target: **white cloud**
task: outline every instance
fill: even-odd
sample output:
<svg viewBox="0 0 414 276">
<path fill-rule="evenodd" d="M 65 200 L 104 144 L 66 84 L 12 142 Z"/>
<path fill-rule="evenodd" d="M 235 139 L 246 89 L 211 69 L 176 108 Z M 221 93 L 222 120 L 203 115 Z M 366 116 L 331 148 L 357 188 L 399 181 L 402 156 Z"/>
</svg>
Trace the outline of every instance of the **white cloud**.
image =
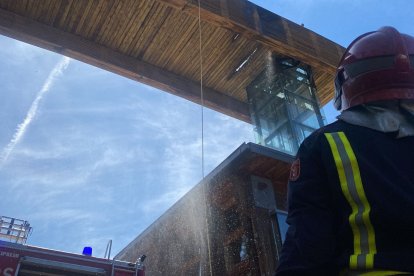
<svg viewBox="0 0 414 276">
<path fill-rule="evenodd" d="M 32 104 L 23 122 L 17 127 L 16 131 L 8 145 L 4 149 L 0 157 L 0 167 L 7 161 L 14 148 L 20 141 L 25 133 L 27 128 L 35 117 L 38 110 L 39 103 L 45 94 L 49 91 L 55 80 L 67 67 L 69 65 L 70 59 L 65 56 L 52 70 Z"/>
<path fill-rule="evenodd" d="M 34 220 L 49 221 L 53 223 L 53 221 L 59 221 L 61 225 L 70 224 L 76 223 L 76 222 L 89 220 L 93 218 L 96 219 L 93 214 L 90 213 L 85 210 L 76 209 L 70 208 L 62 208 L 56 207 L 51 209 L 47 208 L 46 210 L 39 210 L 30 217 Z"/>
<path fill-rule="evenodd" d="M 181 198 L 184 194 L 188 192 L 189 187 L 178 187 L 178 188 L 161 193 L 155 198 L 148 199 L 143 201 L 141 209 L 146 217 L 151 214 L 155 215 L 154 219 L 161 214 L 161 213 L 167 209 L 174 203 Z"/>
</svg>

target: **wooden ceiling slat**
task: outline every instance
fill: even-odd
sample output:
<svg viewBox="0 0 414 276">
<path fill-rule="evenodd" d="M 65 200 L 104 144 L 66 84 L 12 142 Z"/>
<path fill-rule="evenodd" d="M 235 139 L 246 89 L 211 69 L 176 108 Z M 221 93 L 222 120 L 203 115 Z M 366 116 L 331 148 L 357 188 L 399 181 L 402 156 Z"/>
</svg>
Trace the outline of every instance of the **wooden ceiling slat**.
<svg viewBox="0 0 414 276">
<path fill-rule="evenodd" d="M 35 3 L 34 4 L 32 8 L 33 16 L 32 18 L 38 21 L 42 22 L 41 20 L 42 14 L 42 10 L 44 6 L 45 5 L 39 5 Z M 46 1 L 45 3 L 47 3 Z M 47 9 L 46 10 L 47 12 Z"/>
<path fill-rule="evenodd" d="M 122 24 L 119 24 L 115 35 L 113 35 L 111 40 L 108 45 L 109 47 L 114 49 L 118 49 L 121 47 L 126 34 L 134 24 L 136 17 L 140 8 L 145 2 L 146 1 L 128 1 L 125 5 L 125 10 L 123 14 L 121 16 L 123 17 L 122 22 Z"/>
<path fill-rule="evenodd" d="M 174 50 L 168 57 L 165 62 L 163 67 L 170 71 L 174 71 L 175 72 L 179 70 L 180 62 L 183 56 L 187 54 L 186 50 L 189 46 L 190 42 L 195 38 L 192 37 L 196 36 L 198 28 L 198 22 L 195 18 L 191 18 L 189 25 L 186 27 L 185 31 L 181 35 L 176 42 L 176 46 Z"/>
<path fill-rule="evenodd" d="M 140 25 L 136 26 L 136 33 L 134 39 L 131 43 L 131 52 L 128 54 L 136 58 L 141 50 L 142 44 L 146 42 L 144 41 L 148 35 L 147 34 L 151 29 L 150 25 L 152 24 L 156 25 L 156 21 L 154 20 L 158 17 L 153 15 L 158 13 L 157 12 L 157 11 L 160 5 L 155 1 L 153 1 L 151 5 L 148 8 L 148 10 L 144 18 L 140 23 L 142 23 Z"/>
<path fill-rule="evenodd" d="M 50 3 L 48 7 L 48 12 L 46 13 L 44 18 L 43 21 L 46 24 L 51 25 L 53 22 L 57 13 L 58 8 L 59 4 L 58 1 L 49 1 Z"/>
<path fill-rule="evenodd" d="M 58 14 L 56 18 L 57 22 L 57 27 L 64 30 L 64 31 L 68 31 L 67 27 L 68 17 L 71 13 L 70 11 L 72 7 L 73 1 L 71 0 L 64 0 L 59 8 Z M 61 6 L 64 5 L 63 7 Z"/>
<path fill-rule="evenodd" d="M 18 13 L 17 8 L 16 10 L 16 5 L 18 1 L 8 0 L 4 0 L 6 1 L 0 1 L 2 5 L 1 4 L 2 9 L 9 10 L 11 10 L 17 13 Z M 23 0 L 18 2 L 20 3 L 18 4 L 26 6 L 27 2 L 27 0 Z"/>
<path fill-rule="evenodd" d="M 187 63 L 184 71 L 186 76 L 190 77 L 191 79 L 195 79 L 196 81 L 200 81 L 200 48 L 196 46 L 191 49 L 195 55 L 195 57 Z M 217 41 L 216 35 L 219 30 L 215 28 L 208 24 L 201 24 L 202 42 L 202 55 L 211 48 L 215 41 L 219 42 Z M 197 34 L 194 45 L 199 45 L 200 41 L 199 40 L 199 32 L 197 29 Z"/>
<path fill-rule="evenodd" d="M 116 1 L 101 1 L 99 2 L 103 2 L 103 4 L 100 8 L 100 11 L 98 12 L 94 22 L 93 29 L 91 29 L 91 33 L 88 38 L 95 42 L 98 42 L 103 33 L 105 29 L 105 27 L 108 22 L 108 18 L 112 10 L 116 3 Z"/>
<path fill-rule="evenodd" d="M 343 52 L 343 48 L 336 44 L 334 44 L 329 41 L 324 39 L 320 40 L 319 45 L 323 52 L 323 56 L 326 60 L 330 60 L 332 64 L 335 64 L 335 70 L 331 73 L 335 74 L 336 70 L 336 67 L 339 62 L 339 58 L 338 60 L 337 57 L 342 57 Z M 315 37 L 320 35 L 315 34 Z"/>
<path fill-rule="evenodd" d="M 200 80 L 200 57 L 199 46 L 195 46 L 200 44 L 199 43 L 199 39 L 198 26 L 196 30 L 191 37 L 191 39 L 188 44 L 185 48 L 183 58 L 182 58 L 177 71 L 175 72 L 180 72 L 184 75 L 191 78 L 191 77 L 195 77 L 195 80 L 198 81 Z M 192 66 L 193 65 L 197 66 L 195 70 L 191 68 Z"/>
<path fill-rule="evenodd" d="M 147 52 L 149 56 L 145 59 L 159 66 L 164 68 L 167 66 L 171 56 L 178 52 L 182 47 L 181 43 L 182 38 L 191 27 L 191 25 L 194 21 L 194 19 L 189 17 L 182 16 L 179 12 L 172 10 L 169 17 L 166 22 L 163 26 L 164 30 L 159 31 L 165 35 L 158 35 L 150 47 Z M 171 47 L 172 44 L 175 47 Z"/>
<path fill-rule="evenodd" d="M 168 35 L 161 39 L 160 40 L 161 52 L 160 56 L 155 54 L 155 63 L 164 68 L 168 66 L 171 58 L 175 57 L 179 54 L 183 47 L 182 43 L 183 39 L 188 36 L 188 31 L 194 29 L 195 20 L 191 18 L 179 16 L 178 14 L 174 17 L 177 18 L 174 25 L 173 29 L 170 31 Z M 170 47 L 169 48 L 170 44 L 175 45 L 175 47 Z"/>
<path fill-rule="evenodd" d="M 72 15 L 69 22 L 68 27 L 68 32 L 78 34 L 78 31 L 83 24 L 84 24 L 86 17 L 88 14 L 91 8 L 94 3 L 93 1 L 81 1 L 76 3 L 74 6 L 76 6 L 76 10 L 71 10 Z"/>
<path fill-rule="evenodd" d="M 72 33 L 76 30 L 76 28 L 79 23 L 82 13 L 84 12 L 87 5 L 89 1 L 76 1 L 76 2 L 72 4 L 69 11 L 65 21 L 64 24 L 65 27 L 61 26 L 63 27 L 65 31 Z"/>
<path fill-rule="evenodd" d="M 252 59 L 238 75 L 230 81 L 223 80 L 224 84 L 223 85 L 224 89 L 233 97 L 246 102 L 247 98 L 246 88 L 266 67 L 267 58 L 269 54 L 269 50 L 263 47 L 259 47 Z"/>
<path fill-rule="evenodd" d="M 160 3 L 155 3 L 151 8 L 146 20 L 144 20 L 142 29 L 141 35 L 138 40 L 134 50 L 132 51 L 131 55 L 136 58 L 142 58 L 145 50 L 149 43 L 154 37 L 158 32 L 162 25 L 165 21 L 166 17 L 170 10 L 170 6 L 168 11 L 165 6 L 158 4 Z"/>
<path fill-rule="evenodd" d="M 151 4 L 145 14 L 145 15 L 138 26 L 137 24 L 136 29 L 135 28 L 136 33 L 133 40 L 130 45 L 130 47 L 127 52 L 127 54 L 131 56 L 136 57 L 141 49 L 141 45 L 146 36 L 146 32 L 151 29 L 151 25 L 150 23 L 156 24 L 156 21 L 154 21 L 154 14 L 156 14 L 160 6 L 158 2 L 152 0 Z"/>
<path fill-rule="evenodd" d="M 93 9 L 97 8 L 94 1 L 87 1 L 87 4 L 85 8 L 84 7 L 84 12 L 80 14 L 80 15 L 78 18 L 78 22 L 72 32 L 78 35 L 83 35 L 82 29 L 83 30 L 84 30 L 85 22 L 86 22 L 90 23 L 90 19 L 92 14 L 93 14 Z"/>
<path fill-rule="evenodd" d="M 210 24 L 206 23 L 203 23 L 202 34 L 203 42 L 202 46 L 203 64 L 203 77 L 205 81 L 210 80 L 209 73 L 214 66 L 218 72 L 221 69 L 217 66 L 222 62 L 223 55 L 222 55 L 225 50 L 226 45 L 231 38 L 232 33 L 222 29 L 216 28 Z M 204 37 L 208 37 L 207 41 Z M 214 82 L 216 80 L 211 80 Z M 206 28 L 208 31 L 207 33 Z M 236 49 L 233 50 L 236 51 Z"/>
<path fill-rule="evenodd" d="M 244 59 L 248 57 L 253 51 L 257 47 L 257 43 L 251 42 L 242 43 L 231 52 L 226 52 L 231 54 L 229 54 L 225 57 L 221 63 L 217 65 L 217 71 L 212 71 L 210 79 L 216 79 L 216 84 L 213 86 L 222 87 L 230 83 L 236 78 L 239 79 L 240 72 L 235 74 L 233 78 L 229 80 L 229 78 L 234 72 L 237 67 L 240 66 Z M 257 58 L 257 51 L 253 57 L 253 58 Z M 249 65 L 252 61 L 250 59 Z M 244 70 L 245 68 L 241 69 Z"/>
<path fill-rule="evenodd" d="M 18 7 L 18 3 L 22 8 L 24 10 L 26 10 L 28 3 L 29 5 L 29 0 L 16 1 L 14 0 L 6 0 L 8 3 L 7 8 L 13 10 L 18 10 L 17 5 Z"/>
<path fill-rule="evenodd" d="M 118 14 L 120 11 L 122 7 L 123 2 L 121 1 L 112 1 L 114 2 L 110 9 L 107 9 L 105 19 L 103 23 L 102 27 L 96 38 L 96 42 L 101 44 L 102 45 L 107 45 L 107 41 L 111 38 L 111 30 L 116 28 L 119 23 L 120 18 L 119 18 Z"/>
<path fill-rule="evenodd" d="M 197 22 L 188 37 L 186 42 L 184 44 L 183 50 L 174 58 L 173 63 L 172 71 L 177 73 L 181 72 L 184 76 L 188 70 L 188 67 L 190 63 L 199 61 L 199 46 L 195 46 L 200 44 L 199 43 L 198 22 Z M 199 68 L 195 74 L 200 74 Z"/>
<path fill-rule="evenodd" d="M 123 9 L 124 7 L 123 6 L 128 4 L 124 1 L 117 1 L 115 5 L 113 6 L 109 15 L 106 20 L 104 27 L 100 33 L 100 37 L 99 35 L 96 41 L 102 45 L 108 46 L 112 43 L 111 42 L 116 35 L 116 33 L 119 29 L 119 25 L 120 27 L 126 19 L 124 15 L 121 13 L 124 13 Z"/>
<path fill-rule="evenodd" d="M 27 9 L 31 2 L 30 0 L 26 0 L 18 1 L 9 0 L 8 7 L 8 8 L 17 14 L 23 15 L 27 15 L 28 13 L 28 9 Z"/>
<path fill-rule="evenodd" d="M 239 66 L 243 59 L 245 58 L 253 51 L 257 44 L 253 41 L 246 40 L 239 36 L 237 40 L 230 43 L 228 48 L 224 50 L 225 56 L 219 61 L 220 63 L 215 65 L 216 69 L 212 68 L 211 77 L 215 79 L 217 77 L 227 79 L 228 77 L 237 66 Z"/>
<path fill-rule="evenodd" d="M 322 105 L 324 105 L 329 102 L 333 95 L 333 79 L 332 75 L 329 74 L 320 70 L 313 69 L 315 84 L 317 88 L 317 97 L 318 97 L 321 104 Z"/>
<path fill-rule="evenodd" d="M 215 71 L 212 67 L 213 70 L 209 76 L 208 74 L 208 79 L 206 76 L 206 83 L 210 85 L 210 81 L 213 87 L 219 87 L 221 88 L 232 81 L 228 79 L 228 78 L 240 63 L 248 54 L 243 54 L 244 51 L 249 53 L 252 51 L 251 46 L 247 45 L 240 44 L 238 48 L 234 48 L 236 49 L 231 54 L 226 56 L 215 68 Z M 233 64 L 229 64 L 226 60 L 231 60 L 234 59 L 238 59 L 237 63 Z"/>
<path fill-rule="evenodd" d="M 105 38 L 102 42 L 102 44 L 107 46 L 115 50 L 119 42 L 117 38 L 121 36 L 127 26 L 129 22 L 129 17 L 132 16 L 133 6 L 138 2 L 134 1 L 121 1 L 118 6 L 112 18 L 111 17 L 112 23 L 111 21 L 110 26 L 105 32 Z"/>
<path fill-rule="evenodd" d="M 70 9 L 73 2 L 71 1 L 61 1 L 61 2 L 58 13 L 55 19 L 54 26 L 60 29 L 64 29 L 65 31 L 65 27 L 64 23 L 65 23 Z"/>
<path fill-rule="evenodd" d="M 8 5 L 8 9 L 13 10 L 15 13 L 20 14 L 28 14 L 28 8 L 31 3 L 31 1 L 29 0 L 16 1 L 10 0 Z"/>
<path fill-rule="evenodd" d="M 197 27 L 191 39 L 193 39 L 186 46 L 185 55 L 182 60 L 180 68 L 178 70 L 188 77 L 197 81 L 200 81 L 200 68 L 201 70 L 200 63 L 200 36 L 199 27 L 197 23 Z M 213 34 L 211 32 L 212 30 L 208 28 L 202 23 L 202 47 L 204 50 L 207 46 L 210 40 L 214 38 Z"/>
<path fill-rule="evenodd" d="M 155 4 L 155 1 L 145 1 L 145 3 L 139 11 L 135 20 L 134 24 L 132 24 L 131 29 L 127 34 L 129 34 L 124 38 L 122 46 L 123 45 L 120 49 L 123 52 L 129 55 L 131 55 L 132 50 L 133 51 L 135 46 L 138 42 L 142 33 L 142 28 L 146 22 L 147 18 L 148 18 L 152 8 Z"/>
<path fill-rule="evenodd" d="M 196 72 L 190 72 L 190 68 L 191 64 L 199 64 L 199 51 L 198 51 L 191 47 L 187 45 L 185 48 L 183 58 L 179 61 L 181 62 L 177 62 L 178 66 L 178 70 L 173 72 L 180 72 L 184 76 L 188 76 L 189 73 L 193 73 L 193 75 L 198 75 L 198 80 L 199 80 L 200 73 L 200 69 L 199 65 Z M 196 32 L 194 32 L 190 39 L 194 43 L 198 41 L 198 36 Z"/>
<path fill-rule="evenodd" d="M 47 0 L 48 4 L 44 4 L 44 8 L 41 13 L 41 17 L 40 17 L 39 21 L 42 22 L 46 24 L 51 24 L 51 18 L 55 10 L 56 2 L 58 1 L 53 1 Z"/>
<path fill-rule="evenodd" d="M 28 14 L 29 18 L 30 18 L 34 19 L 35 17 L 35 13 L 36 5 L 35 1 L 32 0 L 28 2 L 26 8 L 28 10 L 23 11 L 26 12 Z M 24 7 L 22 6 L 21 6 L 22 8 Z"/>
<path fill-rule="evenodd" d="M 147 38 L 140 51 L 137 57 L 140 59 L 146 60 L 146 61 L 150 62 L 149 58 L 150 52 L 148 51 L 151 46 L 152 45 L 156 45 L 155 46 L 157 50 L 159 46 L 156 42 L 155 44 L 156 38 L 159 34 L 160 36 L 165 35 L 162 33 L 166 31 L 168 32 L 167 28 L 169 27 L 166 23 L 168 17 L 172 10 L 172 8 L 170 7 L 166 7 L 164 11 L 161 14 L 159 20 L 158 28 L 156 28 L 156 30 L 151 32 L 151 35 Z M 145 54 L 148 52 L 149 54 Z"/>
<path fill-rule="evenodd" d="M 218 29 L 220 31 L 213 34 L 216 38 L 214 41 L 210 41 L 212 45 L 206 45 L 202 48 L 203 60 L 204 64 L 203 65 L 203 69 L 205 78 L 208 79 L 212 78 L 212 74 L 214 70 L 220 71 L 219 65 L 223 63 L 224 60 L 226 60 L 227 52 L 228 48 L 231 43 L 232 38 L 233 34 L 227 31 Z M 233 48 L 234 52 L 239 50 L 237 48 Z"/>
<path fill-rule="evenodd" d="M 173 52 L 178 45 L 174 42 L 178 39 L 177 38 L 179 31 L 178 27 L 182 27 L 180 19 L 185 19 L 179 16 L 170 9 L 169 17 L 166 17 L 164 22 L 159 30 L 156 35 L 153 35 L 153 39 L 147 45 L 146 49 L 142 50 L 141 54 L 144 53 L 142 57 L 146 61 L 159 66 L 165 58 L 170 52 Z"/>
<path fill-rule="evenodd" d="M 84 37 L 93 41 L 94 38 L 96 37 L 95 34 L 98 27 L 98 22 L 99 22 L 102 15 L 101 16 L 101 12 L 105 7 L 107 3 L 105 2 L 107 1 L 96 1 L 98 2 L 93 1 L 93 5 L 94 4 L 92 8 L 87 15 L 86 19 L 85 17 L 85 22 L 80 26 L 78 27 L 80 28 L 79 33 Z"/>
<path fill-rule="evenodd" d="M 216 64 L 212 71 L 207 79 L 214 80 L 215 84 L 212 86 L 217 87 L 221 87 L 229 82 L 228 78 L 231 73 L 236 69 L 236 67 L 240 65 L 244 58 L 245 58 L 257 47 L 257 43 L 239 38 L 238 46 L 230 47 L 234 50 L 226 51 L 227 55 L 221 60 L 219 64 Z"/>
<path fill-rule="evenodd" d="M 18 13 L 21 14 L 23 10 L 27 10 L 27 8 L 29 4 L 29 0 L 18 1 L 10 0 L 9 2 L 8 9 L 14 10 Z M 18 8 L 20 5 L 20 9 Z"/>
</svg>

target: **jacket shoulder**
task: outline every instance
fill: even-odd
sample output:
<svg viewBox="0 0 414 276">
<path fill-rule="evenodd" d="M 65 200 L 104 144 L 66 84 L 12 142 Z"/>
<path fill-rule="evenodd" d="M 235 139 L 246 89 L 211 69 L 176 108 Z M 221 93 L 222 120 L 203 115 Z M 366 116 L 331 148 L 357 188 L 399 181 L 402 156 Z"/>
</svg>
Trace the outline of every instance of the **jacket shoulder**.
<svg viewBox="0 0 414 276">
<path fill-rule="evenodd" d="M 336 121 L 323 127 L 322 127 L 315 131 L 303 141 L 301 147 L 312 148 L 316 146 L 316 144 L 320 143 L 321 139 L 325 140 L 325 133 L 330 133 L 344 131 L 345 128 L 346 130 L 346 123 L 339 120 Z"/>
</svg>

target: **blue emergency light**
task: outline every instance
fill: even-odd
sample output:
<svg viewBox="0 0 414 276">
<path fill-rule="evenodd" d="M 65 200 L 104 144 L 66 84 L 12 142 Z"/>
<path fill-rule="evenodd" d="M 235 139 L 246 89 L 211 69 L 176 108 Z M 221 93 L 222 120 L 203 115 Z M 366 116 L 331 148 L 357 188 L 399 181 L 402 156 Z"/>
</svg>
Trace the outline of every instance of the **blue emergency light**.
<svg viewBox="0 0 414 276">
<path fill-rule="evenodd" d="M 88 256 L 92 256 L 92 247 L 84 247 L 82 254 Z"/>
</svg>

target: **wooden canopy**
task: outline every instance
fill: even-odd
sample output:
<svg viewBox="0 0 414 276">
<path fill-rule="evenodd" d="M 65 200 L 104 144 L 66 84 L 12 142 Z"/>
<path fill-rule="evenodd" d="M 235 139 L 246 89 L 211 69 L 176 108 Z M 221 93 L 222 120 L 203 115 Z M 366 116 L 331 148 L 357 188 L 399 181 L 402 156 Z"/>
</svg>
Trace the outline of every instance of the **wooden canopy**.
<svg viewBox="0 0 414 276">
<path fill-rule="evenodd" d="M 295 58 L 312 66 L 319 99 L 322 105 L 326 103 L 333 97 L 333 74 L 344 49 L 331 41 L 309 30 L 245 0 L 200 0 L 200 8 L 197 0 L 20 0 L 0 0 L 0 34 L 8 36 L 76 59 L 152 86 L 201 104 L 200 89 L 200 43 L 199 14 L 201 19 L 201 33 L 204 105 L 210 108 L 250 123 L 250 119 L 245 88 L 264 68 L 270 52 Z"/>
</svg>

